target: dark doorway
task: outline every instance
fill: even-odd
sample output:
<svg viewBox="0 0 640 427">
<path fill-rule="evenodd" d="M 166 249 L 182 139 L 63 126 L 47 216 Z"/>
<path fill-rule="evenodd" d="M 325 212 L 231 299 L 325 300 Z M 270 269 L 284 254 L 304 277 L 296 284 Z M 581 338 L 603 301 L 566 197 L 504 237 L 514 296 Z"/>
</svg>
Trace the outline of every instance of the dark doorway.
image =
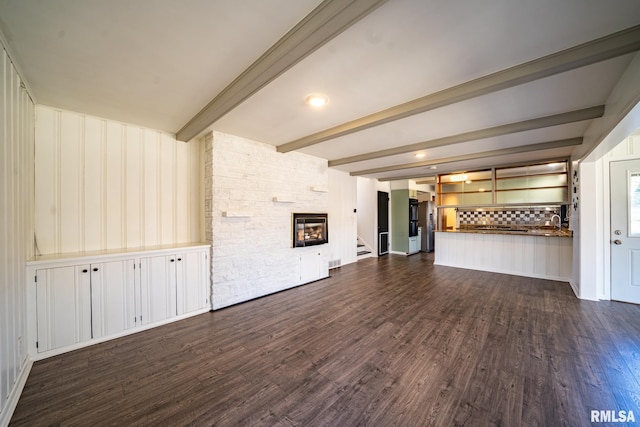
<svg viewBox="0 0 640 427">
<path fill-rule="evenodd" d="M 389 253 L 389 194 L 386 192 L 378 191 L 378 206 L 377 210 L 378 220 L 378 256 Z"/>
</svg>

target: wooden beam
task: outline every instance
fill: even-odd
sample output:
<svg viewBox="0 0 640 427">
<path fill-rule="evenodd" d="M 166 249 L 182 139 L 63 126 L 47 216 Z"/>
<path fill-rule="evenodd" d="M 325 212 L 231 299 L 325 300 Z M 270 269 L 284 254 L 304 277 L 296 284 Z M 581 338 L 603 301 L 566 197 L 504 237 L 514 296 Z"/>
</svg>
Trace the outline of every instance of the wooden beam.
<svg viewBox="0 0 640 427">
<path fill-rule="evenodd" d="M 354 24 L 388 0 L 325 0 L 242 73 L 176 133 L 176 138 L 181 141 L 189 141 L 234 108 L 303 59 Z"/>
<path fill-rule="evenodd" d="M 279 152 L 288 152 L 317 144 L 321 142 L 343 136 L 465 100 L 547 77 L 634 52 L 640 50 L 640 24 L 622 31 L 534 60 L 476 79 L 461 84 L 345 123 L 301 138 L 276 147 Z"/>
<path fill-rule="evenodd" d="M 401 154 L 465 142 L 489 138 L 509 134 L 587 120 L 601 117 L 604 113 L 604 106 L 596 106 L 589 108 L 518 122 L 498 126 L 440 138 L 408 145 L 343 158 L 329 161 L 328 164 L 330 167 Z"/>
<path fill-rule="evenodd" d="M 582 137 L 540 143 L 488 151 L 461 155 L 424 161 L 370 169 L 351 172 L 350 176 L 360 176 L 416 168 L 440 165 L 448 163 L 499 156 L 552 149 L 579 145 L 584 141 Z"/>
</svg>

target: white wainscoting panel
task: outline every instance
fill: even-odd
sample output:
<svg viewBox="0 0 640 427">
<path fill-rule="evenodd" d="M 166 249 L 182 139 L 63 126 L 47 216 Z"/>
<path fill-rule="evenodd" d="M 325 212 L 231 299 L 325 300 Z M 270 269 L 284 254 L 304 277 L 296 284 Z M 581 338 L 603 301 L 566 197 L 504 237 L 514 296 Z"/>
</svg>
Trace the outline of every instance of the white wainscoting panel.
<svg viewBox="0 0 640 427">
<path fill-rule="evenodd" d="M 34 153 L 33 132 L 34 105 L 22 83 L 19 76 L 2 44 L 0 44 L 0 425 L 7 425 L 12 414 L 29 371 L 31 364 L 27 357 L 26 310 L 25 286 L 26 282 L 25 262 L 33 255 L 33 157 Z"/>
<path fill-rule="evenodd" d="M 200 240 L 200 142 L 183 143 L 166 133 L 44 106 L 38 106 L 35 143 L 36 186 L 35 227 L 40 254 L 48 254 L 152 246 L 192 242 Z"/>
<path fill-rule="evenodd" d="M 328 255 L 329 261 L 337 264 L 332 266 L 345 265 L 357 261 L 357 214 L 355 211 L 357 204 L 357 180 L 346 172 L 340 171 L 333 169 L 328 169 L 328 176 L 329 208 L 329 236 Z"/>
<path fill-rule="evenodd" d="M 570 281 L 572 277 L 572 239 L 565 237 L 556 237 L 469 233 L 436 232 L 435 253 L 435 264 L 463 268 L 532 277 L 563 281 Z"/>
</svg>

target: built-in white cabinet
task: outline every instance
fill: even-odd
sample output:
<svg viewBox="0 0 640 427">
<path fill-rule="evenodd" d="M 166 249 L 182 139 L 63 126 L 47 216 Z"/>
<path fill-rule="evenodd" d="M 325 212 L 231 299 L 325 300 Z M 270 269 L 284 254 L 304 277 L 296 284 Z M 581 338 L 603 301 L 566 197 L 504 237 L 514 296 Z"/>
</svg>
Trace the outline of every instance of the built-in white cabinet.
<svg viewBox="0 0 640 427">
<path fill-rule="evenodd" d="M 420 251 L 420 240 L 417 235 L 412 237 L 409 237 L 409 249 L 408 253 L 411 254 L 416 253 Z"/>
<path fill-rule="evenodd" d="M 38 351 L 42 352 L 118 333 L 135 326 L 134 269 L 134 259 L 107 262 L 38 269 L 35 275 L 38 329 Z"/>
<path fill-rule="evenodd" d="M 176 255 L 161 255 L 152 257 L 142 258 L 140 263 L 141 285 L 140 283 L 141 303 L 141 322 L 145 324 L 161 321 L 176 315 Z"/>
<path fill-rule="evenodd" d="M 92 339 L 91 322 L 91 288 L 83 285 L 83 281 L 79 279 L 79 268 L 75 266 L 62 267 L 37 270 L 35 278 L 36 288 L 37 316 L 37 339 L 36 346 L 39 351 L 45 351 Z"/>
<path fill-rule="evenodd" d="M 140 260 L 141 292 L 141 311 L 143 324 L 152 323 L 203 308 L 209 304 L 209 295 L 207 283 L 207 251 L 189 251 L 172 254 L 145 258 Z"/>
<path fill-rule="evenodd" d="M 307 283 L 324 278 L 328 277 L 328 263 L 324 261 L 324 258 L 321 250 L 313 250 L 308 252 L 299 254 L 298 273 L 299 284 Z"/>
<path fill-rule="evenodd" d="M 176 273 L 176 294 L 177 302 L 176 306 L 178 315 L 195 311 L 204 307 L 210 307 L 210 297 L 208 253 L 208 249 L 205 251 L 193 251 L 185 252 L 177 256 Z"/>
<path fill-rule="evenodd" d="M 40 354 L 57 353 L 139 330 L 210 310 L 209 245 L 193 245 L 179 248 L 174 247 L 122 253 L 59 255 L 41 256 L 27 263 L 28 277 L 33 277 L 33 285 L 28 286 L 27 297 L 29 301 L 29 328 L 34 338 L 30 346 L 32 352 Z"/>
</svg>

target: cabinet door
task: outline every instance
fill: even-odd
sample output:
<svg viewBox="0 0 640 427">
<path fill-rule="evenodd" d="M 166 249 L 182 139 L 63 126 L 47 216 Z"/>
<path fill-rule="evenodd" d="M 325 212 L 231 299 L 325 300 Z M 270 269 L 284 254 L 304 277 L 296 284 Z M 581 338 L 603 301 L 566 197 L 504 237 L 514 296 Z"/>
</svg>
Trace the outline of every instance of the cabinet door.
<svg viewBox="0 0 640 427">
<path fill-rule="evenodd" d="M 321 253 L 317 252 L 310 252 L 312 253 L 301 254 L 299 260 L 299 283 L 307 283 L 321 278 L 322 270 L 322 260 Z"/>
<path fill-rule="evenodd" d="M 166 319 L 175 316 L 177 312 L 176 307 L 176 255 L 163 256 L 165 255 L 141 259 L 141 266 L 140 270 L 141 280 L 141 320 L 142 324 L 146 324 Z"/>
<path fill-rule="evenodd" d="M 90 265 L 92 312 L 92 325 L 93 339 L 117 333 L 135 326 L 136 315 L 135 310 L 135 297 L 134 260 L 130 259 Z"/>
<path fill-rule="evenodd" d="M 418 250 L 418 241 L 417 237 L 410 237 L 409 240 L 409 251 L 410 253 L 417 252 Z"/>
<path fill-rule="evenodd" d="M 177 284 L 177 314 L 182 314 L 208 307 L 209 296 L 209 292 L 207 268 L 207 251 L 195 251 L 176 255 Z"/>
<path fill-rule="evenodd" d="M 90 280 L 88 276 L 85 281 L 82 273 L 83 269 L 76 266 L 63 267 L 37 270 L 36 275 L 37 279 L 36 292 L 38 347 L 38 352 L 45 351 L 70 345 L 91 339 L 91 299 Z"/>
</svg>

